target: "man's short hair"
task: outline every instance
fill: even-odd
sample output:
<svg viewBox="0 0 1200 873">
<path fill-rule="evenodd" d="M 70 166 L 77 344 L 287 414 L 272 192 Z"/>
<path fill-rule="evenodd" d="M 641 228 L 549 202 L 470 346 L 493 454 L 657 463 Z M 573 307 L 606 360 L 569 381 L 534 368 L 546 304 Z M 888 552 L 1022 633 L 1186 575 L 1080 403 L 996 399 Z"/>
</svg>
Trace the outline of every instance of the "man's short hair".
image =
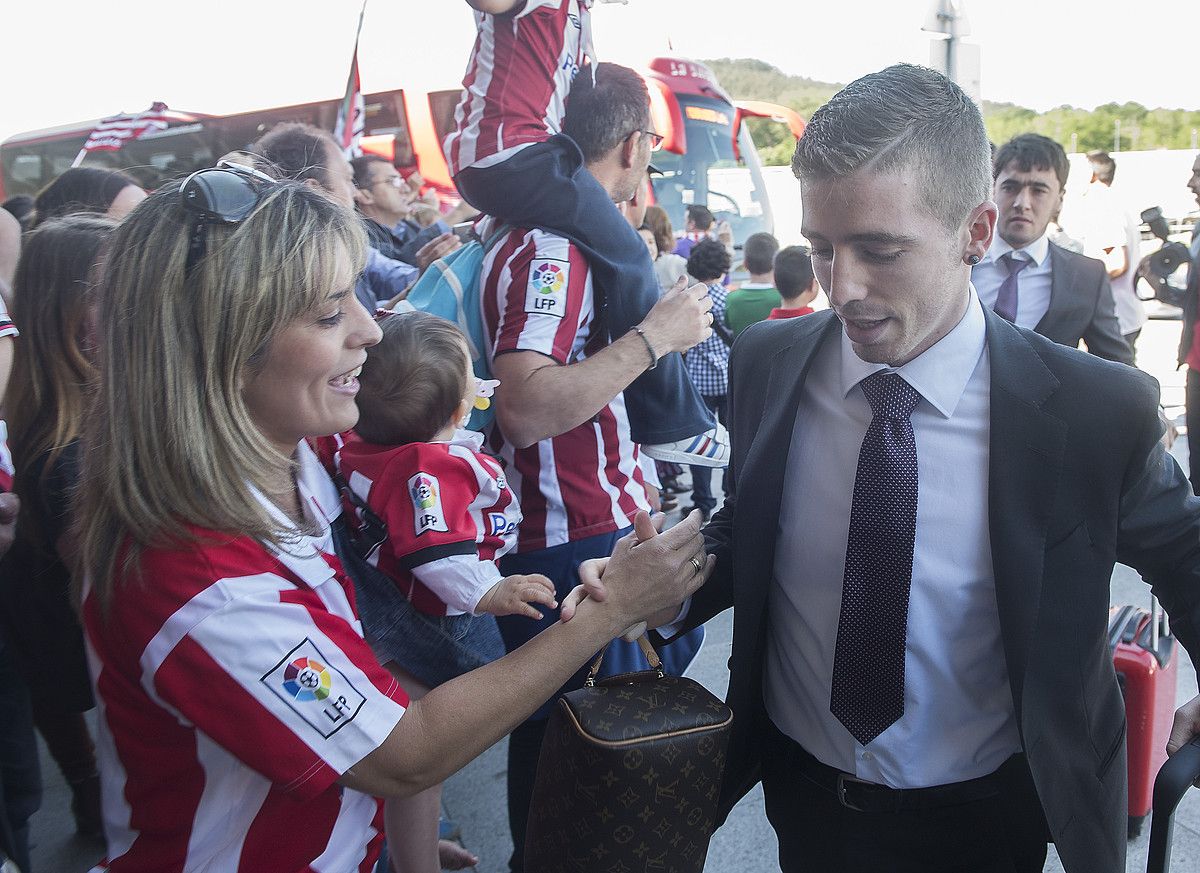
<svg viewBox="0 0 1200 873">
<path fill-rule="evenodd" d="M 1109 153 L 1103 150 L 1094 150 L 1087 153 L 1087 158 L 1094 174 L 1101 183 L 1111 186 L 1115 178 L 1116 162 Z"/>
<path fill-rule="evenodd" d="M 1028 172 L 1032 170 L 1053 170 L 1061 186 L 1065 190 L 1069 172 L 1069 161 L 1063 147 L 1054 140 L 1039 134 L 1028 133 L 1016 136 L 1000 147 L 996 152 L 993 169 L 993 180 L 1011 165 L 1015 165 L 1015 169 L 1021 172 Z"/>
<path fill-rule="evenodd" d="M 585 66 L 576 76 L 569 95 L 562 131 L 577 143 L 587 163 L 600 160 L 622 143 L 634 132 L 648 128 L 650 119 L 649 96 L 645 83 L 639 74 L 629 68 L 610 63 L 601 63 L 596 66 L 594 81 L 590 67 Z"/>
<path fill-rule="evenodd" d="M 696 204 L 687 207 L 686 214 L 687 220 L 691 222 L 696 229 L 700 231 L 708 231 L 715 222 L 715 216 L 707 206 Z"/>
<path fill-rule="evenodd" d="M 285 122 L 277 125 L 250 147 L 250 151 L 270 162 L 282 177 L 298 181 L 312 179 L 324 188 L 330 188 L 327 161 L 329 148 L 339 148 L 330 133 L 309 124 L 294 122 Z"/>
<path fill-rule="evenodd" d="M 985 127 L 978 107 L 957 84 L 931 69 L 907 64 L 898 64 L 854 81 L 815 112 L 797 145 L 792 163 L 793 173 L 803 182 L 848 177 L 861 170 L 887 172 L 911 167 L 922 181 L 923 195 L 930 212 L 952 228 L 957 228 L 975 207 L 991 198 L 990 156 Z"/>
<path fill-rule="evenodd" d="M 693 247 L 687 261 L 687 273 L 700 282 L 713 282 L 719 279 L 730 270 L 731 258 L 723 243 L 715 240 L 707 239 L 699 242 Z"/>
<path fill-rule="evenodd" d="M 814 273 L 809 249 L 803 246 L 788 246 L 779 251 L 774 260 L 775 286 L 784 300 L 795 300 L 810 288 L 814 278 Z"/>
<path fill-rule="evenodd" d="M 371 180 L 371 167 L 376 164 L 392 165 L 390 160 L 378 154 L 368 153 L 354 158 L 350 162 L 354 176 L 354 184 L 356 188 L 364 188 L 369 187 Z"/>
<path fill-rule="evenodd" d="M 746 239 L 743 248 L 743 262 L 746 269 L 751 274 L 760 275 L 768 273 L 773 269 L 774 258 L 780 247 L 777 239 L 771 233 L 761 232 L 752 235 Z"/>
</svg>

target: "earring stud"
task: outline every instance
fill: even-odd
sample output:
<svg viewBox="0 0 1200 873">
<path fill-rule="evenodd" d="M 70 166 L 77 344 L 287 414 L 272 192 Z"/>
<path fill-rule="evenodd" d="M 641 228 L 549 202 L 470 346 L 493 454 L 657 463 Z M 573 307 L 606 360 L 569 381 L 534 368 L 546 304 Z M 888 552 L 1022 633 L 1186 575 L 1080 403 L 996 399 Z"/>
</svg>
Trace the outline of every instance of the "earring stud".
<svg viewBox="0 0 1200 873">
<path fill-rule="evenodd" d="M 972 254 L 965 259 L 967 263 L 972 266 L 978 265 L 982 260 L 979 255 Z"/>
</svg>

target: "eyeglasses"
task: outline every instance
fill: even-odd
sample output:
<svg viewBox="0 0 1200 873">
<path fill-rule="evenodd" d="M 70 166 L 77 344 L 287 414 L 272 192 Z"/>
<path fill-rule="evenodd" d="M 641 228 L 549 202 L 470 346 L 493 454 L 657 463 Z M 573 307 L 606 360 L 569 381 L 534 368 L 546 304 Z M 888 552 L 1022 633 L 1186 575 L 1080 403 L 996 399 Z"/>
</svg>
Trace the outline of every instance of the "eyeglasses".
<svg viewBox="0 0 1200 873">
<path fill-rule="evenodd" d="M 266 192 L 278 184 L 277 180 L 251 167 L 223 160 L 217 167 L 200 170 L 190 175 L 180 187 L 179 192 L 184 208 L 195 215 L 184 273 L 189 276 L 206 253 L 207 226 L 211 224 L 237 225 L 245 221 L 262 200 Z"/>
<path fill-rule="evenodd" d="M 370 188 L 380 184 L 386 184 L 399 189 L 407 186 L 404 180 L 400 175 L 397 175 L 375 180 L 363 187 Z"/>
<path fill-rule="evenodd" d="M 660 149 L 665 138 L 663 135 L 651 130 L 643 130 L 639 129 L 632 132 L 630 136 L 634 133 L 640 133 L 649 139 L 651 150 L 656 151 Z"/>
</svg>

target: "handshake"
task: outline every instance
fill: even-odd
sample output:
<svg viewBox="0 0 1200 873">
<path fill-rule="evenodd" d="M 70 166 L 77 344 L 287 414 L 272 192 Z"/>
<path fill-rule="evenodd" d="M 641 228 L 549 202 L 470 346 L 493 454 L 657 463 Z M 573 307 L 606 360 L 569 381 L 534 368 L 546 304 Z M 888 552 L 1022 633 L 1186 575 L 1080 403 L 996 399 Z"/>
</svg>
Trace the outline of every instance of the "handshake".
<svg viewBox="0 0 1200 873">
<path fill-rule="evenodd" d="M 645 634 L 648 628 L 656 628 L 676 621 L 683 603 L 709 578 L 715 565 L 715 557 L 707 555 L 699 532 L 702 521 L 699 511 L 694 511 L 664 535 L 661 530 L 665 516 L 659 515 L 652 520 L 648 514 L 640 511 L 635 518 L 634 531 L 619 541 L 611 557 L 585 561 L 579 568 L 580 583 L 563 600 L 560 617 L 563 622 L 571 621 L 582 601 L 605 602 L 612 594 L 606 581 L 629 578 L 622 586 L 644 583 L 640 580 L 652 580 L 678 587 L 683 596 L 671 604 L 645 616 L 620 633 L 621 639 L 631 642 Z"/>
</svg>

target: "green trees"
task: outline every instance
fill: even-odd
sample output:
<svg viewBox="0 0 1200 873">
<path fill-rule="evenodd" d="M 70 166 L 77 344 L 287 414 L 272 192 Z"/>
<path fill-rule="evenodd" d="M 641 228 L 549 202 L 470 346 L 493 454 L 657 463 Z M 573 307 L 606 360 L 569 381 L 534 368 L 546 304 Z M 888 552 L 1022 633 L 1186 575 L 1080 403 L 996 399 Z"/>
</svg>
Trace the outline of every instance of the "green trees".
<svg viewBox="0 0 1200 873">
<path fill-rule="evenodd" d="M 1088 110 L 1070 106 L 1061 106 L 1042 113 L 1013 104 L 984 101 L 982 108 L 990 139 L 999 144 L 1024 131 L 1040 133 L 1059 141 L 1068 151 L 1085 152 L 1094 149 L 1113 151 L 1119 139 L 1119 151 L 1200 148 L 1200 110 L 1161 108 L 1150 109 L 1138 103 L 1107 104 Z M 762 99 L 789 106 L 807 118 L 843 86 L 786 74 L 763 61 L 721 59 L 705 61 L 729 94 L 736 99 Z M 764 120 L 751 120 L 749 124 L 763 162 L 769 165 L 789 164 L 793 148 L 791 136 L 783 126 Z"/>
</svg>

